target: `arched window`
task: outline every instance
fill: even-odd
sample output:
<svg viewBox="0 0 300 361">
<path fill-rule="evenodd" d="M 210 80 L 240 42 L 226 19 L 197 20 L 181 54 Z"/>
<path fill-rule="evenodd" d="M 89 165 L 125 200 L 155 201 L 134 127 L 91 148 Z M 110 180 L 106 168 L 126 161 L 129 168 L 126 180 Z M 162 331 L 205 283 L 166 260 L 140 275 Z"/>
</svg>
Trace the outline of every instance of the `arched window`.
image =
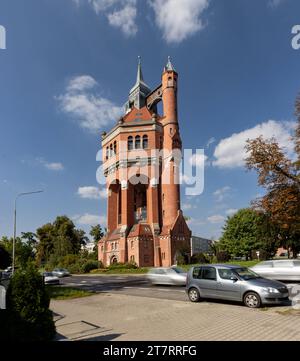
<svg viewBox="0 0 300 361">
<path fill-rule="evenodd" d="M 148 147 L 148 137 L 149 136 L 145 135 L 143 137 L 143 144 L 142 145 L 143 149 L 149 148 Z"/>
<path fill-rule="evenodd" d="M 110 144 L 110 158 L 113 154 L 113 146 L 114 145 Z"/>
<path fill-rule="evenodd" d="M 138 134 L 135 138 L 135 149 L 140 149 L 141 147 L 141 140 L 139 135 Z"/>
<path fill-rule="evenodd" d="M 117 143 L 118 142 L 114 141 L 113 150 L 114 151 L 114 155 L 116 155 L 117 151 Z"/>
<path fill-rule="evenodd" d="M 168 77 L 168 87 L 171 87 L 173 84 L 173 82 L 172 79 L 173 81 L 172 77 Z"/>
<path fill-rule="evenodd" d="M 107 145 L 106 150 L 106 161 L 109 157 L 109 148 Z"/>
<path fill-rule="evenodd" d="M 133 138 L 134 137 L 130 136 L 128 138 L 128 150 L 132 150 L 133 148 Z"/>
</svg>

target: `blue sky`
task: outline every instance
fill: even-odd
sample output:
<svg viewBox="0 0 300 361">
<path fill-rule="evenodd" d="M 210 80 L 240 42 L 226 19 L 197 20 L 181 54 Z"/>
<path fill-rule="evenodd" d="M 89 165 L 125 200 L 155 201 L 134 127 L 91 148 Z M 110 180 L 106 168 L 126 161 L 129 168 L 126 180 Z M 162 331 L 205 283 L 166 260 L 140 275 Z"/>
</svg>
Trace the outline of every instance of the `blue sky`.
<svg viewBox="0 0 300 361">
<path fill-rule="evenodd" d="M 287 152 L 292 153 L 290 137 L 295 119 L 293 114 L 295 97 L 300 90 L 299 66 L 300 50 L 294 50 L 291 45 L 291 28 L 300 22 L 300 2 L 296 0 L 108 0 L 0 0 L 0 24 L 6 28 L 6 49 L 0 51 L 0 235 L 11 235 L 13 230 L 13 203 L 15 195 L 20 192 L 43 189 L 45 193 L 20 199 L 18 203 L 18 232 L 30 231 L 62 214 L 70 216 L 78 226 L 88 231 L 91 224 L 98 221 L 104 224 L 106 203 L 104 191 L 96 182 L 96 154 L 100 146 L 100 133 L 113 125 L 135 81 L 137 56 L 142 56 L 143 74 L 148 85 L 154 87 L 159 83 L 162 70 L 169 54 L 180 77 L 179 110 L 181 133 L 185 148 L 204 148 L 207 158 L 205 170 L 205 185 L 203 194 L 193 198 L 183 197 L 182 204 L 185 214 L 191 217 L 190 226 L 195 235 L 218 238 L 226 216 L 249 204 L 263 190 L 257 187 L 255 174 L 247 172 L 243 166 L 243 147 L 246 139 L 262 134 L 267 137 L 276 136 Z"/>
</svg>

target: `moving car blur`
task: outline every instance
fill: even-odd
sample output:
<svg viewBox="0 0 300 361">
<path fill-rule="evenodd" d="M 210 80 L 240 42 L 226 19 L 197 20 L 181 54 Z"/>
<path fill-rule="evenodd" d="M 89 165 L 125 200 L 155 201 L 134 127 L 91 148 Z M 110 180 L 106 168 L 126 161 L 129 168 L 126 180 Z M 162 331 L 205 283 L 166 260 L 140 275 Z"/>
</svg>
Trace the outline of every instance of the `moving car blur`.
<svg viewBox="0 0 300 361">
<path fill-rule="evenodd" d="M 44 283 L 47 284 L 60 284 L 60 281 L 58 277 L 56 276 L 51 272 L 45 272 L 43 273 Z"/>
<path fill-rule="evenodd" d="M 186 279 L 187 273 L 182 269 L 178 267 L 172 266 L 174 267 L 163 267 L 153 268 L 148 271 L 147 275 L 147 279 L 154 285 L 174 285 L 181 286 L 186 285 Z"/>
<path fill-rule="evenodd" d="M 63 268 L 56 268 L 52 270 L 53 275 L 54 275 L 58 277 L 63 277 L 70 276 L 70 273 L 67 269 Z"/>
<path fill-rule="evenodd" d="M 287 260 L 270 260 L 261 262 L 250 268 L 252 270 L 261 276 L 271 279 L 285 281 L 300 281 L 300 260 L 285 259 Z"/>
</svg>

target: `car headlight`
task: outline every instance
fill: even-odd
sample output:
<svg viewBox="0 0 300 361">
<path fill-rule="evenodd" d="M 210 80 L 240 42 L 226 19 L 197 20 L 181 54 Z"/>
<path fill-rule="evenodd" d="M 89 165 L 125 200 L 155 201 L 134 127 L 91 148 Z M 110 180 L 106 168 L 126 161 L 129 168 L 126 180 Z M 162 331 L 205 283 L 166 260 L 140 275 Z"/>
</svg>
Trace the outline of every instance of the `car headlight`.
<svg viewBox="0 0 300 361">
<path fill-rule="evenodd" d="M 268 288 L 263 288 L 263 290 L 269 293 L 280 293 L 278 289 L 271 287 L 266 287 Z"/>
</svg>

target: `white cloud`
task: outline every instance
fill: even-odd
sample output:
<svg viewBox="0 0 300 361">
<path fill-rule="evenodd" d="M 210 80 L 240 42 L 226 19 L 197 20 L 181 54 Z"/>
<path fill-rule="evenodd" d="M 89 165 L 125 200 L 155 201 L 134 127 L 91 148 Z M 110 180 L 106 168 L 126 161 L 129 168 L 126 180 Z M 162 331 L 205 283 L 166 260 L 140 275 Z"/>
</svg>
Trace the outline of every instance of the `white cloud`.
<svg viewBox="0 0 300 361">
<path fill-rule="evenodd" d="M 203 166 L 207 160 L 208 158 L 205 154 L 195 153 L 189 159 L 190 166 L 191 165 L 195 167 L 203 168 Z"/>
<path fill-rule="evenodd" d="M 123 33 L 127 36 L 134 36 L 137 32 L 136 18 L 137 14 L 137 0 L 88 0 L 88 4 L 92 7 L 97 15 L 103 14 L 108 18 L 109 24 L 115 27 L 120 28 Z M 83 0 L 73 0 L 77 6 L 84 3 Z"/>
<path fill-rule="evenodd" d="M 213 216 L 209 216 L 207 219 L 208 222 L 216 224 L 214 223 L 220 223 L 224 222 L 225 218 L 224 216 L 220 215 L 211 215 Z"/>
<path fill-rule="evenodd" d="M 269 6 L 272 8 L 276 8 L 282 4 L 285 0 L 269 0 L 268 5 Z"/>
<path fill-rule="evenodd" d="M 99 188 L 92 186 L 85 186 L 83 187 L 79 187 L 77 191 L 77 193 L 81 198 L 88 199 L 96 199 L 105 198 L 107 197 L 107 193 L 106 189 L 102 189 L 100 190 Z"/>
<path fill-rule="evenodd" d="M 212 144 L 217 140 L 213 137 L 212 137 L 207 141 L 206 146 L 206 148 L 209 148 L 211 144 Z"/>
<path fill-rule="evenodd" d="M 90 76 L 86 75 L 82 75 L 72 78 L 68 84 L 65 93 L 57 97 L 61 110 L 66 113 L 74 117 L 82 128 L 87 129 L 92 132 L 98 132 L 104 126 L 106 126 L 117 120 L 117 119 L 122 113 L 122 107 L 118 106 L 111 101 L 103 97 L 94 90 L 98 87 L 98 83 Z"/>
<path fill-rule="evenodd" d="M 183 203 L 181 207 L 183 211 L 184 210 L 188 210 L 192 208 L 193 208 L 192 204 L 188 203 Z"/>
<path fill-rule="evenodd" d="M 34 162 L 30 161 L 28 162 L 34 164 L 35 162 L 35 165 L 39 164 L 43 166 L 45 168 L 52 171 L 60 171 L 64 170 L 64 167 L 62 163 L 60 162 L 49 162 L 44 159 L 45 158 L 37 157 Z"/>
<path fill-rule="evenodd" d="M 62 163 L 59 162 L 47 163 L 48 162 L 44 163 L 44 165 L 47 169 L 55 171 L 60 171 L 64 169 L 64 167 Z"/>
<path fill-rule="evenodd" d="M 227 209 L 225 213 L 227 214 L 225 215 L 231 216 L 235 214 L 238 210 L 239 209 Z"/>
<path fill-rule="evenodd" d="M 71 218 L 78 224 L 83 225 L 87 225 L 91 226 L 99 224 L 106 226 L 106 217 L 104 216 L 97 215 L 86 213 L 83 215 L 76 215 Z"/>
<path fill-rule="evenodd" d="M 231 168 L 244 166 L 244 160 L 246 156 L 245 146 L 248 139 L 254 139 L 262 135 L 265 139 L 276 138 L 280 146 L 285 149 L 288 153 L 292 153 L 294 145 L 291 141 L 292 132 L 295 127 L 295 122 L 282 122 L 270 120 L 252 127 L 254 128 L 247 129 L 239 133 L 233 133 L 230 137 L 222 139 L 215 148 L 214 154 L 215 160 L 211 163 L 215 166 L 222 168 Z"/>
<path fill-rule="evenodd" d="M 228 197 L 228 194 L 231 189 L 229 186 L 225 186 L 221 188 L 216 190 L 213 194 L 214 195 L 217 202 L 222 202 L 227 195 Z"/>
<path fill-rule="evenodd" d="M 125 35 L 130 37 L 136 35 L 137 31 L 138 31 L 136 23 L 135 24 L 136 19 L 137 11 L 136 7 L 131 4 L 127 4 L 122 10 L 116 11 L 107 15 L 109 22 L 109 24 L 115 27 L 120 28 Z"/>
<path fill-rule="evenodd" d="M 178 0 L 149 0 L 149 5 L 153 8 L 155 15 L 155 20 L 158 27 L 159 27 L 163 34 L 164 39 L 169 43 L 179 43 L 188 37 L 201 30 L 205 27 L 201 17 L 203 13 L 209 4 L 209 0 L 184 0 L 186 1 Z"/>
<path fill-rule="evenodd" d="M 67 89 L 68 92 L 73 92 L 88 90 L 94 88 L 97 84 L 96 80 L 92 77 L 88 75 L 80 75 L 82 76 L 73 77 L 69 82 Z"/>
</svg>

